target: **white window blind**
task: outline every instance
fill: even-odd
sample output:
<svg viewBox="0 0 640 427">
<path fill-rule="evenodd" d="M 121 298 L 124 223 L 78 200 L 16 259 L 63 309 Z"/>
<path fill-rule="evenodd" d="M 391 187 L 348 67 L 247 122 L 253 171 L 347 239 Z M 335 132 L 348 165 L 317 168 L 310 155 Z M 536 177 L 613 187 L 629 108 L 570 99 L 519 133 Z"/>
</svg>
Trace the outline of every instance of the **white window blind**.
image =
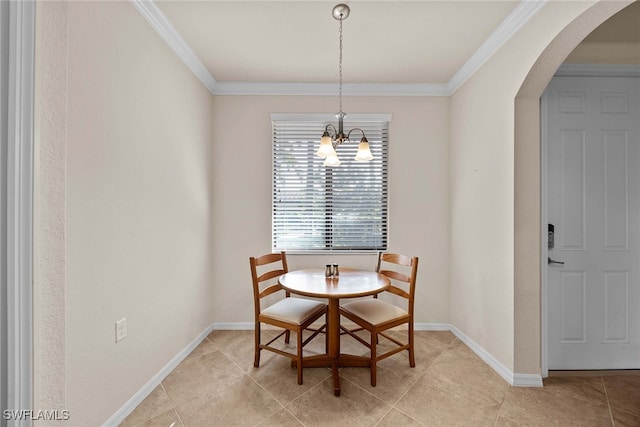
<svg viewBox="0 0 640 427">
<path fill-rule="evenodd" d="M 272 246 L 273 251 L 307 252 L 344 251 L 362 252 L 387 250 L 387 218 L 388 196 L 387 174 L 388 158 L 388 125 L 391 115 L 353 115 L 353 120 L 349 114 L 344 121 L 345 132 L 355 127 L 363 129 L 367 137 L 374 160 L 367 162 L 358 162 L 354 160 L 361 134 L 358 130 L 351 133 L 351 142 L 342 143 L 336 150 L 342 164 L 333 168 L 323 166 L 323 159 L 315 155 L 322 134 L 327 124 L 337 125 L 337 121 L 333 115 L 274 115 L 272 116 L 273 134 L 273 167 Z"/>
</svg>

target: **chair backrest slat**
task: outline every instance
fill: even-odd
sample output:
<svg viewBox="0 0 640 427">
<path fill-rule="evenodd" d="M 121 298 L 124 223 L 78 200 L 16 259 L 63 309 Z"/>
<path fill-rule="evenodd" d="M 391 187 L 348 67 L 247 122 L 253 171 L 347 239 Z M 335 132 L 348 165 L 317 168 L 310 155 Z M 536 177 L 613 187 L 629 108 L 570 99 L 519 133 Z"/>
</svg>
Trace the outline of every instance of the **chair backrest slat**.
<svg viewBox="0 0 640 427">
<path fill-rule="evenodd" d="M 404 290 L 398 287 L 391 285 L 386 291 L 393 294 L 397 295 L 406 299 L 410 299 L 410 294 Z"/>
<path fill-rule="evenodd" d="M 285 271 L 281 269 L 277 269 L 279 270 L 274 270 L 268 271 L 264 273 L 257 278 L 258 282 L 261 283 L 276 277 L 278 277 L 285 273 Z"/>
<path fill-rule="evenodd" d="M 406 283 L 410 283 L 411 279 L 410 277 L 405 274 L 396 271 L 388 270 L 380 270 L 379 273 L 382 274 L 391 279 Z"/>
<path fill-rule="evenodd" d="M 387 292 L 404 298 L 408 300 L 408 310 L 411 316 L 413 315 L 415 288 L 418 264 L 418 257 L 410 257 L 402 254 L 386 253 L 379 252 L 378 257 L 376 271 L 391 279 L 392 283 Z M 397 285 L 405 284 L 409 287 L 406 291 Z M 393 268 L 403 269 L 399 271 Z M 409 274 L 404 270 L 410 270 Z"/>
<path fill-rule="evenodd" d="M 288 269 L 285 251 L 278 253 L 268 254 L 257 257 L 249 257 L 253 285 L 254 307 L 256 322 L 261 310 L 260 300 L 265 297 L 284 289 L 277 283 L 268 283 L 283 274 L 288 272 Z M 258 267 L 262 267 L 267 270 L 258 271 Z M 289 292 L 285 292 L 285 297 L 289 297 Z"/>
<path fill-rule="evenodd" d="M 281 253 L 273 253 L 260 256 L 255 258 L 257 267 L 258 266 L 260 266 L 272 263 L 281 261 L 286 262 L 284 252 L 279 252 Z"/>
<path fill-rule="evenodd" d="M 411 257 L 400 254 L 390 253 L 386 253 L 378 252 L 378 270 L 380 269 L 382 261 L 388 262 L 394 264 L 405 266 L 411 266 L 414 258 L 418 257 Z"/>
<path fill-rule="evenodd" d="M 259 297 L 260 299 L 277 292 L 283 289 L 282 288 L 279 284 L 275 284 L 270 286 L 269 286 L 261 291 L 260 290 Z"/>
</svg>

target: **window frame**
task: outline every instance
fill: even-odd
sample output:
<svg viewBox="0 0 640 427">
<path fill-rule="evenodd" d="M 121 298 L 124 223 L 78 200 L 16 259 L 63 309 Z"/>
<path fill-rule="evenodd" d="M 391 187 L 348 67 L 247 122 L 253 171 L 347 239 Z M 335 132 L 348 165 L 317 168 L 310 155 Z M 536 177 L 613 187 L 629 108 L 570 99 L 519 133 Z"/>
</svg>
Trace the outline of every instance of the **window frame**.
<svg viewBox="0 0 640 427">
<path fill-rule="evenodd" d="M 272 251 L 278 252 L 284 250 L 293 254 L 369 254 L 387 250 L 389 237 L 389 180 L 388 175 L 389 153 L 389 130 L 392 114 L 348 114 L 344 119 L 345 131 L 361 126 L 365 123 L 373 123 L 381 128 L 380 135 L 377 141 L 381 158 L 379 167 L 375 171 L 382 176 L 380 180 L 382 187 L 378 190 L 381 195 L 379 206 L 382 218 L 375 224 L 380 226 L 379 234 L 375 235 L 374 239 L 379 239 L 380 244 L 361 247 L 336 247 L 332 245 L 336 242 L 329 242 L 332 233 L 325 229 L 324 239 L 328 243 L 325 248 L 313 247 L 311 237 L 306 248 L 292 248 L 280 246 L 276 246 L 277 238 L 276 209 L 278 205 L 276 198 L 276 178 L 281 177 L 277 171 L 276 146 L 277 142 L 276 127 L 278 123 L 287 122 L 301 122 L 301 128 L 305 125 L 323 127 L 330 123 L 337 127 L 337 117 L 333 114 L 290 114 L 272 113 L 271 117 L 272 125 L 272 176 L 271 186 L 272 190 L 271 211 L 271 245 Z M 348 168 L 343 147 L 351 146 L 350 150 L 356 150 L 361 134 L 357 131 L 353 132 L 351 141 L 344 144 L 337 148 L 338 154 L 344 163 L 336 168 L 330 168 L 322 166 L 322 159 L 314 155 L 318 146 L 322 131 L 320 131 L 309 141 L 312 147 L 304 150 L 312 152 L 310 156 L 306 157 L 308 161 L 313 161 L 313 166 L 309 166 L 308 171 L 319 164 L 322 168 L 333 169 Z M 336 227 L 336 222 L 329 219 L 326 227 L 331 228 Z M 330 179 L 324 181 L 324 186 L 328 189 L 332 187 Z M 377 138 L 373 139 L 367 134 L 373 149 Z M 330 203 L 333 198 L 324 196 L 324 203 Z M 331 209 L 325 209 L 322 213 L 330 215 Z"/>
</svg>

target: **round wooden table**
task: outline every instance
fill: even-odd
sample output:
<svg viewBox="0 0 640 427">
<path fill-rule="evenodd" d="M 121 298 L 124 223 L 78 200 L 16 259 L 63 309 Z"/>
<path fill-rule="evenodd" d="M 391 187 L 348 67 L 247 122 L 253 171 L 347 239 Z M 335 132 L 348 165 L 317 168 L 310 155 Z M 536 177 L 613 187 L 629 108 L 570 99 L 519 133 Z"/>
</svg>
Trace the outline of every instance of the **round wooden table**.
<svg viewBox="0 0 640 427">
<path fill-rule="evenodd" d="M 279 282 L 286 290 L 296 294 L 311 297 L 328 299 L 328 317 L 327 321 L 328 339 L 328 345 L 327 354 L 307 357 L 303 359 L 303 367 L 331 367 L 333 376 L 334 392 L 336 396 L 340 396 L 339 367 L 370 366 L 370 359 L 366 357 L 340 353 L 340 325 L 339 300 L 343 298 L 350 298 L 373 295 L 386 290 L 390 285 L 389 279 L 377 272 L 348 269 L 341 269 L 338 277 L 326 278 L 324 270 L 314 269 L 290 271 L 280 276 Z"/>
</svg>

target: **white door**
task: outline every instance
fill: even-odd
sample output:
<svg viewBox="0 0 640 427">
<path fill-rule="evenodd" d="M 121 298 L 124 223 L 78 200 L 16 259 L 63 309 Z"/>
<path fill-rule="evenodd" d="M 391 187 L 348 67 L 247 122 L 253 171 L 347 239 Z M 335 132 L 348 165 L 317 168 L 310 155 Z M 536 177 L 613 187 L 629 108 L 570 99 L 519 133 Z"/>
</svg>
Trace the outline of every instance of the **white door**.
<svg viewBox="0 0 640 427">
<path fill-rule="evenodd" d="M 547 364 L 549 370 L 640 369 L 640 112 L 639 108 L 640 78 L 571 77 L 554 77 L 544 94 L 547 176 L 546 195 L 546 221 L 554 226 L 554 246 L 548 249 L 548 259 L 564 263 L 547 264 L 546 286 L 547 306 Z"/>
</svg>

